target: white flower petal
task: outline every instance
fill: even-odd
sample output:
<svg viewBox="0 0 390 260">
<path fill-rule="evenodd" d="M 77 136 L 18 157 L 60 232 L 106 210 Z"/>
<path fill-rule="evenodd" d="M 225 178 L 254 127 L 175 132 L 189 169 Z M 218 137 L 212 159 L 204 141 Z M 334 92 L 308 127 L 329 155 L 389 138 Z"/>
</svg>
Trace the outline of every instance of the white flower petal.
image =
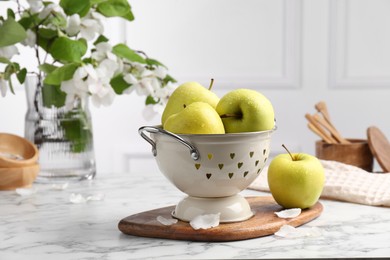
<svg viewBox="0 0 390 260">
<path fill-rule="evenodd" d="M 155 68 L 155 70 L 153 70 L 154 75 L 159 78 L 162 79 L 164 79 L 165 78 L 167 74 L 167 70 L 163 67 L 161 66 L 157 66 L 159 67 Z"/>
<path fill-rule="evenodd" d="M 34 14 L 40 12 L 40 11 L 44 6 L 42 0 L 27 0 L 27 1 L 30 6 L 31 13 Z"/>
<path fill-rule="evenodd" d="M 67 24 L 66 31 L 69 36 L 73 36 L 80 32 L 80 26 L 81 22 L 79 14 L 76 13 L 76 14 L 71 15 L 68 19 Z"/>
<path fill-rule="evenodd" d="M 0 50 L 0 57 L 4 57 L 8 59 L 10 59 L 15 55 L 19 54 L 19 52 L 16 46 L 14 45 L 8 45 L 10 46 L 1 47 Z"/>
<path fill-rule="evenodd" d="M 134 84 L 138 83 L 138 81 L 136 77 L 132 74 L 126 74 L 123 79 L 128 83 L 130 84 Z"/>
<path fill-rule="evenodd" d="M 86 203 L 87 201 L 85 197 L 83 195 L 79 194 L 71 193 L 73 194 L 71 194 L 69 199 L 71 203 L 77 204 Z"/>
<path fill-rule="evenodd" d="M 176 219 L 170 218 L 168 219 L 162 216 L 157 216 L 157 218 L 156 218 L 158 222 L 162 224 L 162 225 L 169 226 L 177 223 L 179 221 Z"/>
<path fill-rule="evenodd" d="M 51 188 L 54 190 L 64 190 L 68 188 L 69 184 L 67 181 L 66 183 L 60 184 L 52 184 Z"/>
<path fill-rule="evenodd" d="M 190 224 L 192 228 L 196 230 L 201 229 L 207 229 L 215 227 L 219 225 L 220 217 L 220 213 L 216 213 L 218 214 L 211 214 L 201 215 L 197 216 L 190 221 Z"/>
<path fill-rule="evenodd" d="M 24 197 L 29 196 L 30 196 L 36 193 L 38 191 L 34 188 L 33 187 L 29 188 L 18 188 L 14 191 L 19 195 Z"/>
<path fill-rule="evenodd" d="M 273 212 L 280 218 L 294 218 L 300 215 L 302 211 L 300 208 L 292 208 L 291 209 L 287 209 L 277 212 Z"/>
<path fill-rule="evenodd" d="M 4 97 L 5 97 L 7 92 L 8 86 L 8 84 L 4 79 L 0 78 L 0 92 L 3 98 Z"/>
<path fill-rule="evenodd" d="M 101 193 L 97 194 L 91 195 L 86 198 L 87 201 L 99 201 L 104 200 L 105 196 L 104 194 Z"/>
<path fill-rule="evenodd" d="M 321 235 L 322 235 L 322 230 L 317 227 L 312 227 L 308 228 L 302 227 L 296 228 L 292 226 L 288 225 L 284 225 L 274 234 L 277 236 L 287 238 L 293 238 L 312 237 L 317 237 Z"/>
</svg>

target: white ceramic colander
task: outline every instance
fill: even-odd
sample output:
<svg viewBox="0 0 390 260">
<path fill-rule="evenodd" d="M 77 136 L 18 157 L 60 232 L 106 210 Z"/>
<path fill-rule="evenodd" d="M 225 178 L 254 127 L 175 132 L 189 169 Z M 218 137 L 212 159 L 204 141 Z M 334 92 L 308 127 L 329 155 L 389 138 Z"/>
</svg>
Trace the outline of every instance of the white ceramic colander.
<svg viewBox="0 0 390 260">
<path fill-rule="evenodd" d="M 182 200 L 176 207 L 173 216 L 184 221 L 189 221 L 198 215 L 220 213 L 220 222 L 228 222 L 241 221 L 250 218 L 253 214 L 247 201 L 238 193 L 246 188 L 253 182 L 263 169 L 268 159 L 272 130 L 268 131 L 227 134 L 177 135 L 154 126 L 144 126 L 139 129 L 140 135 L 152 145 L 152 152 L 156 159 L 159 168 L 169 181 L 173 183 L 177 188 L 189 196 Z M 150 138 L 146 133 L 150 133 Z"/>
</svg>

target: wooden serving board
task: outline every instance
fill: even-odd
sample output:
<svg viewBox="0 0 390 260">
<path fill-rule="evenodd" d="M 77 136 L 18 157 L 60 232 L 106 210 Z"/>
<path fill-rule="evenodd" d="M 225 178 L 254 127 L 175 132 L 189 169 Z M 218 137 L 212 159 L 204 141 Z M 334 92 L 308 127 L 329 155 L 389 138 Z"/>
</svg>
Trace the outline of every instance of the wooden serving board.
<svg viewBox="0 0 390 260">
<path fill-rule="evenodd" d="M 314 219 L 320 215 L 323 209 L 322 203 L 318 202 L 310 208 L 303 210 L 299 216 L 292 219 L 285 219 L 279 218 L 273 213 L 284 209 L 277 204 L 271 196 L 257 196 L 255 197 L 246 197 L 252 209 L 256 213 L 253 217 L 243 222 L 227 223 L 222 223 L 218 226 L 213 228 L 195 230 L 186 222 L 180 221 L 170 226 L 165 226 L 157 221 L 157 216 L 162 216 L 166 218 L 171 218 L 171 212 L 174 210 L 175 206 L 166 207 L 144 212 L 126 217 L 119 222 L 118 227 L 124 234 L 144 237 L 161 238 L 178 240 L 201 241 L 213 242 L 222 241 L 234 241 L 255 238 L 273 234 L 280 229 L 282 225 L 287 224 L 296 227 L 306 223 Z"/>
</svg>

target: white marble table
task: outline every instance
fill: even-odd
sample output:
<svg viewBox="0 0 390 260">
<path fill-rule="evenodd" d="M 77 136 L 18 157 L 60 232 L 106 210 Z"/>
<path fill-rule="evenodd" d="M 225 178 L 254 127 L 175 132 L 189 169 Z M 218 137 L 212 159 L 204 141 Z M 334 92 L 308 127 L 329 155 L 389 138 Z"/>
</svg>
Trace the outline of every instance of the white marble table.
<svg viewBox="0 0 390 260">
<path fill-rule="evenodd" d="M 234 242 L 212 243 L 181 241 L 136 237 L 122 234 L 117 227 L 119 220 L 127 216 L 147 210 L 173 205 L 185 195 L 174 188 L 160 173 L 143 173 L 138 175 L 110 174 L 100 174 L 94 181 L 71 184 L 64 190 L 55 190 L 47 185 L 34 185 L 37 191 L 33 196 L 23 197 L 12 191 L 0 191 L 0 259 L 115 259 L 138 259 L 153 258 L 164 259 L 260 258 L 375 257 L 390 256 L 390 209 L 339 202 L 322 200 L 324 210 L 322 216 L 301 227 L 317 227 L 322 231 L 322 235 L 315 237 L 293 238 L 281 238 L 274 235 L 255 239 Z M 104 195 L 104 200 L 77 204 L 71 203 L 69 199 L 72 192 L 86 196 L 93 195 Z M 270 195 L 248 190 L 241 193 L 245 195 Z"/>
</svg>

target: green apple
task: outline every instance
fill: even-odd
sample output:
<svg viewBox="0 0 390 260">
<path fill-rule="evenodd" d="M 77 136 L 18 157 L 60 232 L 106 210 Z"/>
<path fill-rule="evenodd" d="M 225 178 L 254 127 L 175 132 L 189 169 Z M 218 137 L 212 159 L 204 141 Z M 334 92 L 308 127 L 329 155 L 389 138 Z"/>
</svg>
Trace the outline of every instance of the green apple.
<svg viewBox="0 0 390 260">
<path fill-rule="evenodd" d="M 218 103 L 216 109 L 217 113 L 221 116 L 225 129 L 226 133 L 252 132 L 270 130 L 274 128 L 274 110 L 270 101 L 262 94 L 254 90 L 246 89 L 236 89 L 225 94 Z"/>
<path fill-rule="evenodd" d="M 194 102 L 205 102 L 215 108 L 219 101 L 219 97 L 214 93 L 211 90 L 212 85 L 213 81 L 212 80 L 209 89 L 205 88 L 200 84 L 196 82 L 187 82 L 183 84 L 176 88 L 170 97 L 164 110 L 162 116 L 162 124 L 164 125 L 166 120 L 172 115 L 177 113 L 184 109 L 184 107 L 189 105 Z"/>
<path fill-rule="evenodd" d="M 276 202 L 284 208 L 299 208 L 303 209 L 311 207 L 318 201 L 323 189 L 325 178 L 323 166 L 317 158 L 311 155 L 302 153 L 295 153 L 291 154 L 285 147 L 289 154 L 281 154 L 276 156 L 271 162 L 268 169 L 268 182 L 271 193 Z"/>
<path fill-rule="evenodd" d="M 225 134 L 224 126 L 221 119 L 218 114 L 215 110 L 210 104 L 203 102 L 193 102 L 187 106 L 177 113 L 170 116 L 168 118 L 163 126 L 165 130 L 178 134 Z"/>
</svg>

